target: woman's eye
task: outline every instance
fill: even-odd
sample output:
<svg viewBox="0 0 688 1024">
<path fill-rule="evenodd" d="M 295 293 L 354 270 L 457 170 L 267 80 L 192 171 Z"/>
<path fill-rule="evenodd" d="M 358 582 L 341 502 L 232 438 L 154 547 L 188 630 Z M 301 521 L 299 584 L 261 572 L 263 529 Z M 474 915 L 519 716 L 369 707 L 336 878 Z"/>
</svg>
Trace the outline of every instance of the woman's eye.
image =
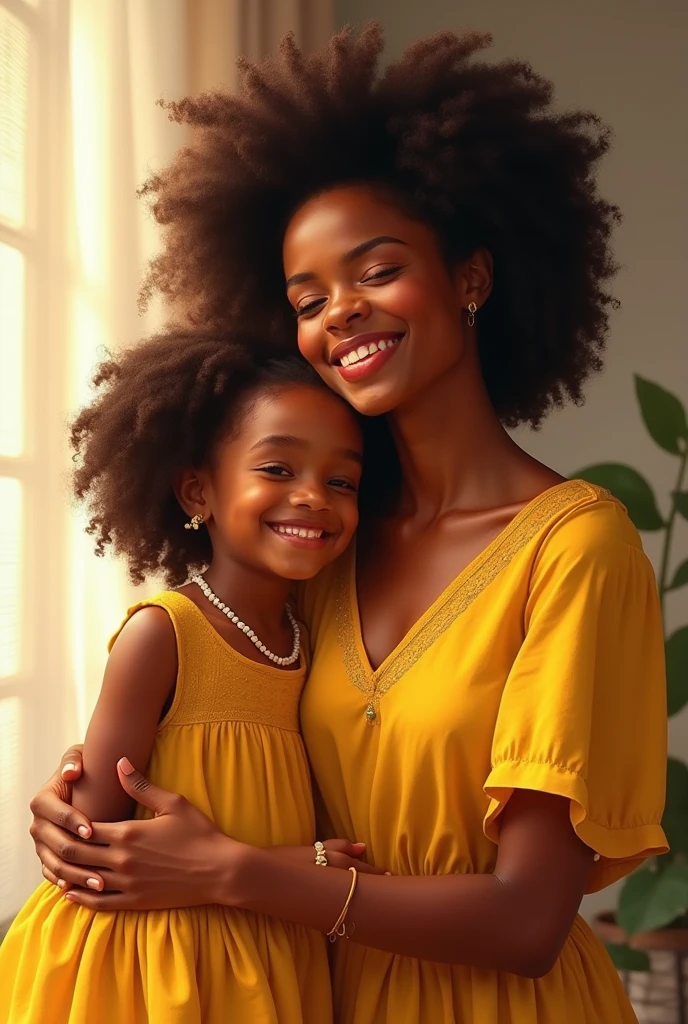
<svg viewBox="0 0 688 1024">
<path fill-rule="evenodd" d="M 391 277 L 398 273 L 403 268 L 400 266 L 393 266 L 380 269 L 374 273 L 368 274 L 366 277 L 362 279 L 362 283 L 367 283 L 376 280 L 383 280 Z"/>
<path fill-rule="evenodd" d="M 295 316 L 299 318 L 307 314 L 316 310 L 326 301 L 323 297 L 312 301 L 300 307 L 295 310 Z"/>
</svg>

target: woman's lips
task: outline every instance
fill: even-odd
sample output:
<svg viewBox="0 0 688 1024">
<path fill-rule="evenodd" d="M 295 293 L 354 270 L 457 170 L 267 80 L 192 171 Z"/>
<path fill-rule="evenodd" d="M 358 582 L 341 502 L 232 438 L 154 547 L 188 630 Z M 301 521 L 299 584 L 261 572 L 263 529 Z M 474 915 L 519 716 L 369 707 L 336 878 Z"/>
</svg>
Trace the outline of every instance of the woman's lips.
<svg viewBox="0 0 688 1024">
<path fill-rule="evenodd" d="M 403 334 L 381 336 L 375 340 L 366 341 L 361 340 L 358 346 L 353 347 L 341 357 L 340 361 L 332 363 L 341 377 L 348 382 L 357 382 L 377 372 L 395 353 L 403 339 Z"/>
</svg>

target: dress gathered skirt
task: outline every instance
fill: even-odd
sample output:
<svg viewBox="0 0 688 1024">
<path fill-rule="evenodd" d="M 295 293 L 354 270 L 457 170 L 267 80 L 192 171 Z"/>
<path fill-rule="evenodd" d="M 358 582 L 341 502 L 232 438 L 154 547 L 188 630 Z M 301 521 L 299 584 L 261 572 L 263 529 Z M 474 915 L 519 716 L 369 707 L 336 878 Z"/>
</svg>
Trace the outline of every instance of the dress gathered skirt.
<svg viewBox="0 0 688 1024">
<path fill-rule="evenodd" d="M 211 905 L 172 910 L 95 912 L 67 901 L 60 890 L 46 882 L 35 891 L 15 920 L 0 949 L 0 1021 L 4 1024 L 263 1024 L 325 1024 L 331 1021 L 330 977 L 323 935 L 267 916 Z M 182 794 L 229 836 L 259 846 L 311 844 L 314 840 L 314 818 L 309 769 L 299 729 L 298 706 L 306 669 L 288 671 L 256 664 L 234 651 L 217 633 L 193 602 L 177 592 L 166 592 L 133 608 L 129 614 L 150 603 L 167 609 L 177 637 L 179 671 L 173 704 L 159 727 L 147 775 L 154 783 Z M 139 807 L 139 818 L 151 814 Z"/>
</svg>

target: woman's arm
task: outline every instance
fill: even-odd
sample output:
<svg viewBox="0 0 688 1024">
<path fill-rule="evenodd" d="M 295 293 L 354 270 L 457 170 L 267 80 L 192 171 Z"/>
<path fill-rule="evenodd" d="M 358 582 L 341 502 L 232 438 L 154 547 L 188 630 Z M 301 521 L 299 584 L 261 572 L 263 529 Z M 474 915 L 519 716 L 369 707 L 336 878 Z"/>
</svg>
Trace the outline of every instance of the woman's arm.
<svg viewBox="0 0 688 1024">
<path fill-rule="evenodd" d="M 581 901 L 593 861 L 593 852 L 577 838 L 569 820 L 569 800 L 536 792 L 516 791 L 504 810 L 497 865 L 493 874 L 420 877 L 360 877 L 346 922 L 355 927 L 350 941 L 415 958 L 469 965 L 536 978 L 551 970 L 569 933 Z M 297 871 L 287 864 L 268 864 L 259 853 L 243 850 L 237 858 L 239 867 L 230 867 L 223 889 L 227 902 L 326 931 L 333 926 L 346 898 L 348 883 L 332 872 L 328 877 L 313 877 L 313 872 Z"/>
<path fill-rule="evenodd" d="M 395 878 L 361 875 L 347 921 L 356 926 L 351 941 L 411 957 L 471 965 L 534 977 L 546 973 L 554 963 L 574 921 L 593 861 L 593 852 L 576 837 L 570 822 L 567 799 L 517 789 L 503 812 L 497 865 L 493 874 Z M 107 887 L 119 890 L 119 895 L 74 891 L 68 897 L 94 909 L 149 909 L 217 902 L 265 913 L 326 932 L 333 928 L 351 885 L 348 873 L 297 865 L 270 852 L 250 848 L 218 833 L 207 819 L 181 798 L 151 785 L 137 772 L 121 773 L 121 784 L 158 815 L 154 820 L 94 826 L 94 842 L 111 844 L 98 852 L 98 861 L 113 873 Z M 93 852 L 88 843 L 69 843 L 66 860 L 82 865 Z"/>
<path fill-rule="evenodd" d="M 141 609 L 126 622 L 112 648 L 106 667 L 101 691 L 89 725 L 84 745 L 82 775 L 73 785 L 73 805 L 92 821 L 118 821 L 132 816 L 135 800 L 120 785 L 116 765 L 123 755 L 142 765 L 148 763 L 162 709 L 175 683 L 177 672 L 177 652 L 175 632 L 168 614 L 163 608 L 148 606 Z"/>
</svg>

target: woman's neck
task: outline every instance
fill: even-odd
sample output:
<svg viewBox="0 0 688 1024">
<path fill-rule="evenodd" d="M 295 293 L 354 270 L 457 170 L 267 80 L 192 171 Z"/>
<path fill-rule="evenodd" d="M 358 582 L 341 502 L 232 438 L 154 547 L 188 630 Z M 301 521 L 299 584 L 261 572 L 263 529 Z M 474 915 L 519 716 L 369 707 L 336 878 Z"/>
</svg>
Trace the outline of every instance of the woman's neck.
<svg viewBox="0 0 688 1024">
<path fill-rule="evenodd" d="M 461 363 L 407 403 L 390 414 L 390 424 L 401 464 L 402 480 L 401 514 L 429 522 L 450 511 L 486 509 L 527 500 L 530 487 L 524 480 L 538 464 L 513 441 L 502 425 L 492 406 L 477 365 L 477 356 L 468 355 Z"/>
</svg>

